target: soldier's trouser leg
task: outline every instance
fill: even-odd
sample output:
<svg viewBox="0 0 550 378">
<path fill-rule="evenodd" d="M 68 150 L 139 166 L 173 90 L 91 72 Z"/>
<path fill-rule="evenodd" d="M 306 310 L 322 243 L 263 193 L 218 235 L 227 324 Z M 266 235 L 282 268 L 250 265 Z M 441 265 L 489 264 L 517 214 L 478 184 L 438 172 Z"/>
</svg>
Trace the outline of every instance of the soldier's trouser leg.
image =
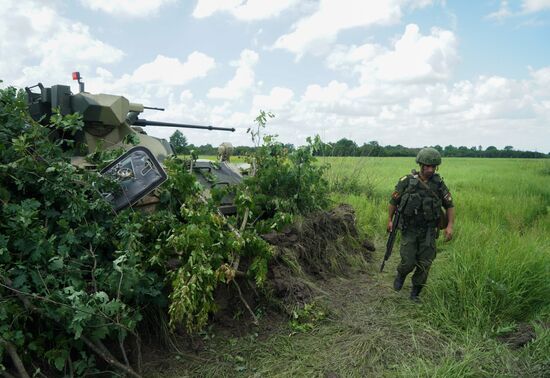
<svg viewBox="0 0 550 378">
<path fill-rule="evenodd" d="M 401 257 L 401 261 L 397 268 L 397 272 L 400 277 L 404 280 L 407 275 L 412 272 L 416 265 L 417 245 L 417 236 L 415 230 L 407 229 L 402 232 L 401 239 L 400 253 Z"/>
<path fill-rule="evenodd" d="M 413 286 L 423 287 L 427 280 L 430 267 L 436 255 L 435 242 L 435 235 L 436 231 L 432 229 L 428 229 L 425 233 L 418 235 L 418 248 L 416 256 L 416 269 L 412 277 L 412 282 Z"/>
</svg>

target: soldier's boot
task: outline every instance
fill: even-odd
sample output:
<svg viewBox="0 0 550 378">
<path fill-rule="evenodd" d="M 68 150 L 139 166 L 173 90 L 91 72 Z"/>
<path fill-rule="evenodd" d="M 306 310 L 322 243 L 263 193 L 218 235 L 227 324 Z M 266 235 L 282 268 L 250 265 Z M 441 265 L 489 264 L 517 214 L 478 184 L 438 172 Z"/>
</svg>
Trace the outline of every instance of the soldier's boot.
<svg viewBox="0 0 550 378">
<path fill-rule="evenodd" d="M 406 276 L 404 276 L 399 273 L 397 273 L 396 277 L 393 284 L 393 287 L 395 291 L 399 291 L 402 289 Z"/>
<path fill-rule="evenodd" d="M 419 302 L 420 300 L 419 296 L 422 289 L 422 286 L 413 285 L 410 296 L 410 299 L 416 302 Z"/>
</svg>

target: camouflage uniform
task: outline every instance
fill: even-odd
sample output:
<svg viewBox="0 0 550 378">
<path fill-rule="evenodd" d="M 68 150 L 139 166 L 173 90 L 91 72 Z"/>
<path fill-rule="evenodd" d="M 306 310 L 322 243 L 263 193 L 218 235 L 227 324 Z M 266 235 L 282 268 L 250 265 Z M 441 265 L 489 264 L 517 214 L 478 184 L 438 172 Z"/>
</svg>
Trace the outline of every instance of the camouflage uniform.
<svg viewBox="0 0 550 378">
<path fill-rule="evenodd" d="M 441 206 L 447 209 L 454 207 L 451 195 L 443 179 L 435 172 L 432 177 L 426 183 L 429 189 L 422 184 L 418 175 L 413 174 L 402 177 L 397 184 L 390 200 L 390 205 L 399 206 L 402 215 L 399 226 L 402 230 L 400 251 L 401 261 L 397 268 L 398 276 L 402 282 L 408 274 L 416 268 L 412 278 L 413 291 L 416 287 L 417 295 L 426 282 L 430 266 L 436 255 L 435 243 L 437 232 L 437 225 L 441 216 L 446 216 L 440 212 Z"/>
</svg>

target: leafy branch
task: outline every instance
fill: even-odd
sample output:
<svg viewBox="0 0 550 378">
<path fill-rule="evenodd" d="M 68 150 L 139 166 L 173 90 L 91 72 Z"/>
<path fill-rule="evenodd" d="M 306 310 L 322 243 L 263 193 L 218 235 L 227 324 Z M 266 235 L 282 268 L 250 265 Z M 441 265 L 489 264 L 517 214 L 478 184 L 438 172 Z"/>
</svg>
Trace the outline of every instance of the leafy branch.
<svg viewBox="0 0 550 378">
<path fill-rule="evenodd" d="M 226 219 L 218 213 L 215 194 L 208 200 L 187 164 L 176 157 L 163 161 L 170 179 L 152 194 L 158 199 L 154 213 L 146 213 L 132 208 L 116 213 L 100 193 L 113 191 L 113 183 L 94 172 L 78 169 L 70 164 L 70 157 L 78 148 L 72 137 L 83 128 L 82 118 L 77 114 L 66 116 L 55 113 L 46 127 L 33 122 L 28 115 L 22 93 L 11 87 L 0 90 L 0 225 L 0 363 L 3 375 L 30 375 L 30 366 L 48 375 L 84 376 L 100 372 L 94 356 L 98 356 L 115 370 L 131 376 L 139 376 L 140 354 L 134 360 L 126 353 L 128 339 L 133 338 L 139 351 L 141 327 L 152 321 L 144 309 L 149 308 L 169 314 L 172 330 L 183 325 L 190 333 L 199 330 L 207 324 L 209 316 L 215 309 L 214 292 L 219 285 L 235 285 L 244 304 L 252 314 L 236 280 L 242 277 L 262 286 L 266 282 L 268 265 L 273 253 L 260 234 L 289 222 L 294 214 L 301 214 L 327 206 L 327 191 L 322 176 L 325 167 L 317 165 L 313 156 L 314 143 L 291 152 L 269 135 L 261 138 L 262 131 L 273 114 L 261 111 L 251 135 L 258 148 L 253 158 L 257 173 L 234 189 L 238 215 Z M 115 155 L 99 150 L 87 158 L 100 167 Z M 120 360 L 109 348 L 118 344 Z M 239 264 L 245 258 L 249 264 Z"/>
</svg>

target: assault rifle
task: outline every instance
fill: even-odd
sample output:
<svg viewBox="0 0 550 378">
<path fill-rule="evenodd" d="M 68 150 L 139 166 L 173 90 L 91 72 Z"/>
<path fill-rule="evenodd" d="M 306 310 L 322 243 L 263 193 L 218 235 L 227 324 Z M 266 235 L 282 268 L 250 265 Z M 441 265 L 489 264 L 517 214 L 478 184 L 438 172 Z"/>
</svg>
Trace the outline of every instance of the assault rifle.
<svg viewBox="0 0 550 378">
<path fill-rule="evenodd" d="M 392 219 L 392 230 L 389 235 L 386 245 L 386 251 L 380 268 L 380 272 L 384 270 L 385 263 L 391 256 L 394 244 L 397 234 L 398 227 L 399 221 L 401 214 L 399 207 L 397 207 Z"/>
<path fill-rule="evenodd" d="M 390 257 L 392 253 L 393 248 L 397 234 L 398 229 L 399 221 L 401 217 L 401 209 L 406 206 L 406 201 L 397 207 L 392 219 L 392 230 L 388 237 L 386 245 L 386 250 L 383 261 L 380 268 L 380 272 L 382 272 L 386 262 Z"/>
</svg>

